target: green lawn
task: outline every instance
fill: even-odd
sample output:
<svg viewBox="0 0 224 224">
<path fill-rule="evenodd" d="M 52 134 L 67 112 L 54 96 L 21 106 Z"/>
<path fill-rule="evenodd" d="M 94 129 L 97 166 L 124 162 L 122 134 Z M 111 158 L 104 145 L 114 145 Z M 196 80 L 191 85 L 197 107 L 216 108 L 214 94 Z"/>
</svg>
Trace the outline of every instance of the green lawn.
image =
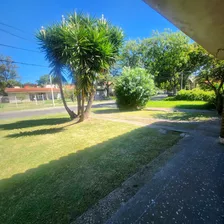
<svg viewBox="0 0 224 224">
<path fill-rule="evenodd" d="M 130 119 L 135 120 L 138 118 L 159 119 L 177 121 L 205 121 L 210 119 L 213 117 L 217 117 L 217 113 L 212 111 L 210 112 L 203 113 L 195 112 L 175 112 L 155 111 L 144 110 L 134 111 L 120 111 L 119 109 L 115 108 L 96 108 L 91 110 L 96 114 L 101 114 L 105 116 L 110 117 L 126 119 Z"/>
<path fill-rule="evenodd" d="M 133 125 L 96 119 L 92 119 L 82 123 L 75 124 L 68 119 L 66 115 L 59 115 L 23 120 L 0 121 L 0 137 L 1 135 L 0 154 L 1 159 L 0 168 L 0 222 L 5 224 L 26 223 L 68 223 L 86 210 L 95 203 L 121 184 L 127 178 L 139 170 L 142 166 L 150 161 L 179 140 L 179 134 L 175 132 L 169 132 L 165 135 L 160 134 L 157 130 L 139 127 Z"/>
<path fill-rule="evenodd" d="M 161 101 L 149 101 L 146 106 L 146 107 L 169 108 L 186 109 L 214 109 L 214 105 L 208 103 L 204 101 L 171 101 L 163 100 Z"/>
</svg>

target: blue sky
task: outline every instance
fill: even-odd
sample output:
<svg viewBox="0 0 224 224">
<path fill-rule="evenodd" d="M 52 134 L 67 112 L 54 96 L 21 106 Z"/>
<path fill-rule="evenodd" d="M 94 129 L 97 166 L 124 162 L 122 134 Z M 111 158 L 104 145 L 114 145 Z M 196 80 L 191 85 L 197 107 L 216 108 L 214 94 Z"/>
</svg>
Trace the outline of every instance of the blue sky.
<svg viewBox="0 0 224 224">
<path fill-rule="evenodd" d="M 29 40 L 23 40 L 0 31 L 0 43 L 33 50 L 38 50 L 38 45 L 34 36 L 35 32 L 42 26 L 46 26 L 61 20 L 61 15 L 65 15 L 74 11 L 79 11 L 99 17 L 104 14 L 105 18 L 115 25 L 120 26 L 124 31 L 126 39 L 134 39 L 148 37 L 151 35 L 153 30 L 163 31 L 165 28 L 169 28 L 176 32 L 177 28 L 152 9 L 141 0 L 115 0 L 111 1 L 103 0 L 26 0 L 11 0 L 9 1 L 1 1 L 0 6 L 1 10 L 0 19 L 0 23 L 4 23 L 21 29 L 23 32 L 4 26 L 0 24 L 0 28 L 12 33 L 28 39 Z M 48 65 L 48 63 L 44 58 L 44 54 L 23 51 L 0 46 L 0 54 L 11 56 L 14 61 L 24 62 L 33 64 Z M 18 72 L 21 78 L 20 81 L 25 82 L 35 82 L 41 75 L 49 73 L 50 69 L 46 68 L 21 65 L 19 65 Z"/>
</svg>

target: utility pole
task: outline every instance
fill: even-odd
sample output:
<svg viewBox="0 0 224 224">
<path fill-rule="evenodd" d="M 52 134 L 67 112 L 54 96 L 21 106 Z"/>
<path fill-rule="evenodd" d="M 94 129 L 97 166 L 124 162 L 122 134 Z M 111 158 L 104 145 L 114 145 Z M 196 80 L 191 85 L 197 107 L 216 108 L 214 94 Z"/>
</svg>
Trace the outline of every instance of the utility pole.
<svg viewBox="0 0 224 224">
<path fill-rule="evenodd" d="M 50 74 L 50 79 L 51 91 L 52 99 L 53 107 L 55 107 L 54 96 L 52 85 L 52 78 Z"/>
</svg>

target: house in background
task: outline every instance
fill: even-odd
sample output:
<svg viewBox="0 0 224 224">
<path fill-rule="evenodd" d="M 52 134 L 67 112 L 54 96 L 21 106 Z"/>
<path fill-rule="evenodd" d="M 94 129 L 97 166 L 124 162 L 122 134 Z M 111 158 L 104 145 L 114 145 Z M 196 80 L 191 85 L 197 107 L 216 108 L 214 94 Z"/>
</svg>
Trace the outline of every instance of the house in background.
<svg viewBox="0 0 224 224">
<path fill-rule="evenodd" d="M 24 88 L 6 88 L 5 91 L 6 92 L 8 96 L 6 97 L 8 98 L 7 101 L 10 102 L 14 102 L 17 100 L 25 101 L 26 102 L 38 100 L 38 101 L 43 100 L 51 100 L 52 98 L 52 94 L 50 86 L 44 87 L 36 87 L 24 86 Z M 61 98 L 60 93 L 60 89 L 55 86 L 52 88 L 53 92 L 54 99 L 59 99 Z M 5 97 L 4 98 L 5 100 Z"/>
</svg>

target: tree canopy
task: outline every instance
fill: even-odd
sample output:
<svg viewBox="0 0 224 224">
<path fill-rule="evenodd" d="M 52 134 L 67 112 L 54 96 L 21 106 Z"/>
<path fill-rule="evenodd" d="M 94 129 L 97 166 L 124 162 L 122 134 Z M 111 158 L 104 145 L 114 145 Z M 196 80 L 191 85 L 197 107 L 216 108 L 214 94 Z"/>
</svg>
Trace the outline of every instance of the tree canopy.
<svg viewBox="0 0 224 224">
<path fill-rule="evenodd" d="M 3 94 L 4 96 L 5 92 L 4 91 L 6 87 L 11 87 L 15 85 L 19 85 L 21 84 L 18 80 L 19 76 L 17 72 L 17 68 L 19 68 L 14 64 L 12 59 L 10 58 L 12 57 L 0 55 L 0 94 Z"/>
</svg>

